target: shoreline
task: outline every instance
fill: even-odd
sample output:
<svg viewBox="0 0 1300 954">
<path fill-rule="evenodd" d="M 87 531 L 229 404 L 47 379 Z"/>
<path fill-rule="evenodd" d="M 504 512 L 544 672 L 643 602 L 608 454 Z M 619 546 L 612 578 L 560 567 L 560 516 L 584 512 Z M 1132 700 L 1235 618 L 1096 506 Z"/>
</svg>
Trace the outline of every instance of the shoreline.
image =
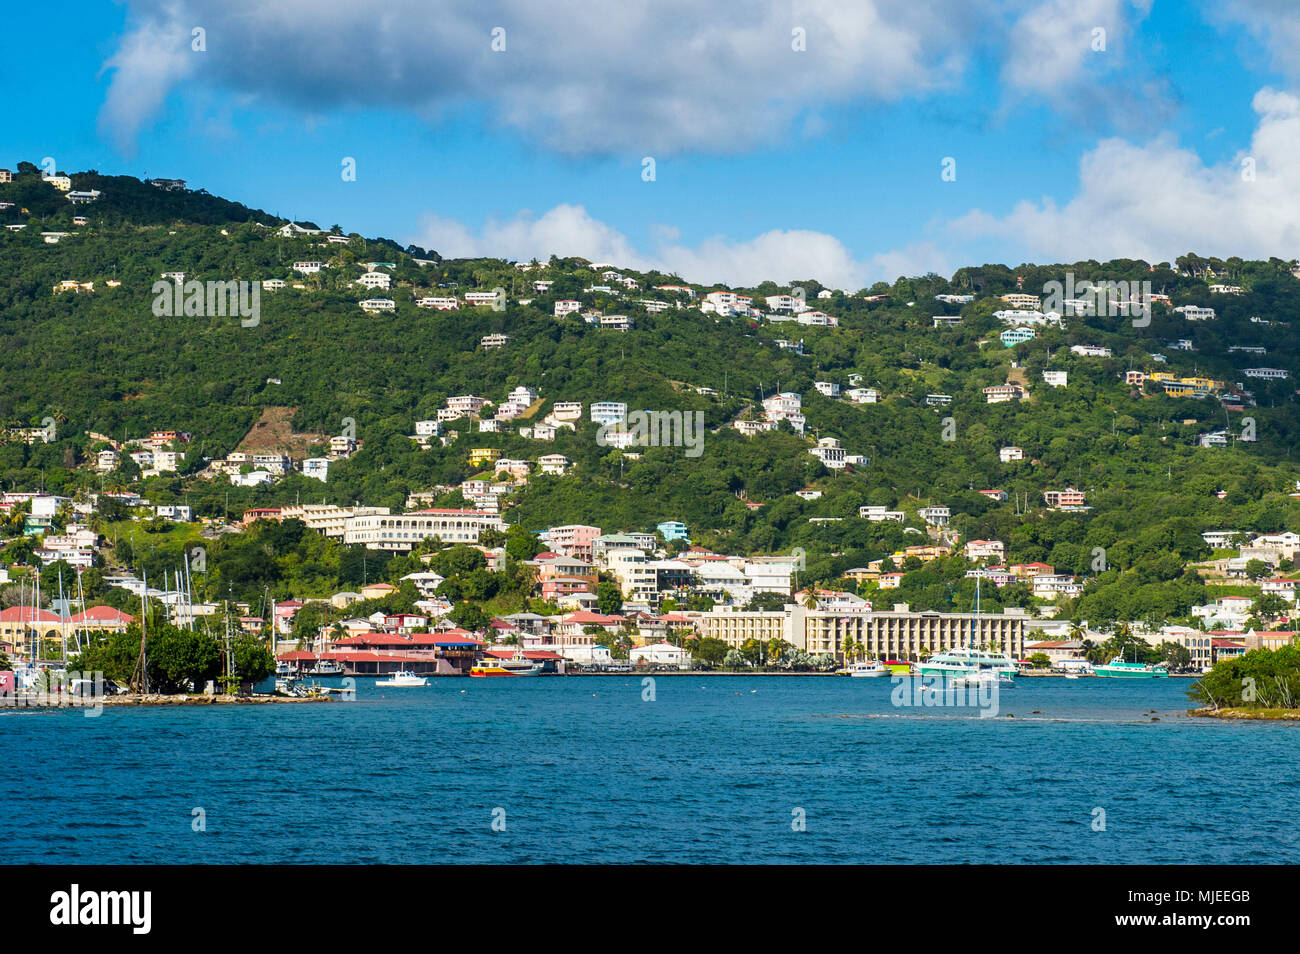
<svg viewBox="0 0 1300 954">
<path fill-rule="evenodd" d="M 1260 721 L 1300 723 L 1300 709 L 1251 709 L 1236 707 L 1228 707 L 1218 708 L 1202 707 L 1186 711 L 1189 716 L 1218 719 L 1228 721 Z"/>
<path fill-rule="evenodd" d="M 10 697 L 0 702 L 0 712 L 7 710 L 51 710 L 55 709 L 88 710 L 105 707 L 240 705 L 260 705 L 280 703 L 309 703 L 332 700 L 329 695 L 295 697 L 261 694 L 250 696 L 233 696 L 190 694 L 130 694 L 84 698 L 80 697 L 36 696 L 21 698 Z"/>
</svg>

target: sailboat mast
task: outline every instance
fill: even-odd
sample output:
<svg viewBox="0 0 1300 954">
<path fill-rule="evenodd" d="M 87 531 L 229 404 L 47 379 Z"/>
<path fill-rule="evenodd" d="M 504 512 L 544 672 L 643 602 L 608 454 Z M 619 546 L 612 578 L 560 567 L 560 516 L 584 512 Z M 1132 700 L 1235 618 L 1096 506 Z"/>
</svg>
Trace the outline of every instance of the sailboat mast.
<svg viewBox="0 0 1300 954">
<path fill-rule="evenodd" d="M 68 658 L 67 653 L 67 626 L 70 619 L 65 615 L 67 608 L 64 597 L 62 573 L 60 567 L 58 572 L 61 630 L 62 656 L 62 661 L 66 670 Z"/>
</svg>

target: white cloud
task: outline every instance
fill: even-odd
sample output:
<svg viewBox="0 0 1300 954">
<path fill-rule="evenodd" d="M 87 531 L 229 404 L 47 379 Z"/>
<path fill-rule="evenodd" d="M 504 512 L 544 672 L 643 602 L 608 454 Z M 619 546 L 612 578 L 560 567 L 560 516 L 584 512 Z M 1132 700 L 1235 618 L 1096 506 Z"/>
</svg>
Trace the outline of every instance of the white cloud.
<svg viewBox="0 0 1300 954">
<path fill-rule="evenodd" d="M 1136 0 L 1132 5 L 1126 0 L 1046 0 L 1027 10 L 1013 26 L 1014 54 L 1007 57 L 1002 72 L 1004 81 L 1021 91 L 1051 94 L 1074 87 L 1093 76 L 1094 68 L 1105 69 L 1117 58 L 1117 48 L 1129 32 L 1130 19 L 1146 12 L 1151 0 Z"/>
<path fill-rule="evenodd" d="M 830 286 L 855 290 L 879 281 L 934 272 L 948 276 L 960 266 L 1002 259 L 1006 264 L 1122 258 L 1169 261 L 1191 250 L 1203 255 L 1292 258 L 1300 255 L 1300 153 L 1300 96 L 1264 87 L 1251 100 L 1259 120 L 1248 149 L 1218 164 L 1209 164 L 1166 134 L 1142 145 L 1120 139 L 1105 139 L 1082 158 L 1077 193 L 1062 205 L 1050 198 L 1021 201 L 1003 215 L 978 209 L 923 229 L 925 237 L 907 246 L 861 258 L 831 234 L 810 230 L 771 230 L 741 241 L 719 235 L 689 246 L 672 227 L 651 227 L 653 248 L 642 251 L 620 231 L 591 217 L 582 206 L 560 205 L 537 218 L 524 211 L 507 222 L 490 222 L 477 232 L 460 223 L 429 216 L 418 243 L 452 257 L 501 256 L 519 260 L 574 255 L 638 269 L 657 268 L 696 282 L 748 286 L 770 279 L 779 282 L 813 278 Z"/>
<path fill-rule="evenodd" d="M 1166 261 L 1191 250 L 1201 254 L 1291 258 L 1300 250 L 1300 193 L 1294 186 L 1300 179 L 1300 98 L 1267 87 L 1256 94 L 1251 103 L 1260 118 L 1249 149 L 1224 162 L 1207 166 L 1194 151 L 1181 147 L 1167 134 L 1143 146 L 1119 139 L 1104 140 L 1081 159 L 1079 192 L 1062 207 L 1047 198 L 1039 202 L 1023 201 L 1003 217 L 976 210 L 953 222 L 945 230 L 950 244 L 992 240 L 1019 249 L 1036 261 L 1067 261 L 1127 257 Z M 1253 164 L 1253 178 L 1245 173 Z"/>
<path fill-rule="evenodd" d="M 1202 0 L 1207 18 L 1222 25 L 1236 22 L 1267 48 L 1273 59 L 1273 64 L 1292 81 L 1300 79 L 1300 59 L 1295 55 L 1300 43 L 1300 10 L 1294 0 Z"/>
<path fill-rule="evenodd" d="M 113 77 L 99 116 L 100 133 L 113 140 L 119 150 L 128 155 L 134 154 L 136 139 L 141 128 L 161 107 L 172 86 L 189 74 L 200 54 L 191 49 L 191 27 L 186 20 L 177 19 L 174 10 L 164 10 L 157 16 L 148 18 L 126 37 L 118 50 L 104 65 L 104 71 L 113 71 Z"/>
<path fill-rule="evenodd" d="M 451 0 L 433 7 L 425 0 L 389 0 L 381 12 L 352 0 L 130 0 L 130 30 L 108 65 L 115 72 L 101 120 L 120 140 L 132 137 L 155 117 L 169 92 L 183 79 L 227 89 L 265 105 L 296 107 L 301 112 L 357 107 L 398 108 L 430 120 L 464 103 L 484 105 L 490 120 L 564 154 L 623 152 L 658 156 L 688 150 L 724 153 L 820 133 L 828 127 L 819 109 L 839 103 L 890 102 L 953 88 L 971 61 L 986 54 L 1007 57 L 1007 80 L 1031 93 L 1059 87 L 1063 76 L 1079 72 L 1082 53 L 1070 53 L 1073 34 L 1104 15 L 1113 30 L 1121 30 L 1121 11 L 1150 0 L 777 0 L 657 0 L 652 4 L 612 4 L 602 0 Z M 206 29 L 207 52 L 190 52 L 188 36 L 193 25 Z M 492 51 L 492 29 L 505 29 L 505 52 Z M 792 50 L 795 30 L 803 30 L 805 50 Z"/>
<path fill-rule="evenodd" d="M 857 261 L 839 240 L 824 233 L 806 230 L 772 230 L 742 242 L 714 236 L 694 246 L 680 243 L 676 228 L 659 226 L 651 230 L 657 244 L 649 251 L 638 250 L 622 232 L 590 216 L 582 206 L 558 205 L 537 218 L 525 210 L 508 221 L 490 220 L 476 231 L 459 222 L 433 215 L 424 217 L 416 243 L 448 257 L 500 257 L 518 261 L 547 260 L 551 255 L 576 256 L 639 270 L 658 269 L 696 282 L 752 285 L 768 279 L 780 282 L 811 277 L 829 286 L 856 290 L 865 284 L 873 266 Z"/>
</svg>

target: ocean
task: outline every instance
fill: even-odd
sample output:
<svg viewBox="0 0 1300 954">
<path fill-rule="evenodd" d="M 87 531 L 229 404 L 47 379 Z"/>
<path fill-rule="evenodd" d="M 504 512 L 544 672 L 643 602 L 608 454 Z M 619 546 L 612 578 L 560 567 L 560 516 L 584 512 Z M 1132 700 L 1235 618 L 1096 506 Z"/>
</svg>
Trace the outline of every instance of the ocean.
<svg viewBox="0 0 1300 954">
<path fill-rule="evenodd" d="M 0 712 L 0 843 L 6 863 L 799 863 L 1295 863 L 1298 837 L 1293 821 L 1300 784 L 1294 765 L 1300 726 L 1189 719 L 1188 680 L 1023 679 L 998 694 L 996 717 L 969 707 L 895 705 L 901 691 L 887 679 L 686 675 L 658 676 L 651 687 L 630 675 L 493 679 L 442 678 L 423 688 L 391 689 L 358 679 L 355 702 L 260 706 L 107 708 L 95 719 L 75 710 Z"/>
</svg>

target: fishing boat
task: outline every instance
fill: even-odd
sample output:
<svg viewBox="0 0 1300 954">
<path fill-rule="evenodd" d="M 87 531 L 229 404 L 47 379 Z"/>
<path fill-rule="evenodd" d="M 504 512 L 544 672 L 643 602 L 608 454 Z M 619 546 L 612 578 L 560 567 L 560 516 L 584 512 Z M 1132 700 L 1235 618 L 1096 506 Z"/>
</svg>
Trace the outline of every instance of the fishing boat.
<svg viewBox="0 0 1300 954">
<path fill-rule="evenodd" d="M 891 673 L 891 669 L 881 662 L 876 660 L 855 662 L 841 671 L 850 677 L 863 678 L 877 678 L 886 676 Z"/>
<path fill-rule="evenodd" d="M 346 673 L 344 666 L 336 660 L 328 659 L 319 659 L 312 668 L 308 670 L 308 675 L 331 677 L 342 676 Z"/>
<path fill-rule="evenodd" d="M 375 685 L 381 687 L 421 687 L 427 685 L 427 679 L 416 675 L 412 670 L 399 670 L 391 674 L 389 678 L 376 681 Z"/>
<path fill-rule="evenodd" d="M 1134 662 L 1127 662 L 1117 656 L 1108 663 L 1095 666 L 1094 670 L 1095 676 L 1107 678 L 1157 678 L 1170 676 L 1168 670 L 1162 665 L 1153 665 Z"/>
<path fill-rule="evenodd" d="M 939 676 L 949 679 L 974 676 L 977 680 L 988 678 L 1003 682 L 1011 682 L 1019 671 L 1016 662 L 1009 655 L 974 648 L 956 648 L 935 654 L 917 666 L 921 676 Z"/>
<path fill-rule="evenodd" d="M 534 663 L 521 654 L 517 654 L 514 658 L 501 660 L 485 659 L 472 666 L 469 675 L 473 677 L 536 676 L 541 672 L 542 667 L 540 663 Z"/>
</svg>

